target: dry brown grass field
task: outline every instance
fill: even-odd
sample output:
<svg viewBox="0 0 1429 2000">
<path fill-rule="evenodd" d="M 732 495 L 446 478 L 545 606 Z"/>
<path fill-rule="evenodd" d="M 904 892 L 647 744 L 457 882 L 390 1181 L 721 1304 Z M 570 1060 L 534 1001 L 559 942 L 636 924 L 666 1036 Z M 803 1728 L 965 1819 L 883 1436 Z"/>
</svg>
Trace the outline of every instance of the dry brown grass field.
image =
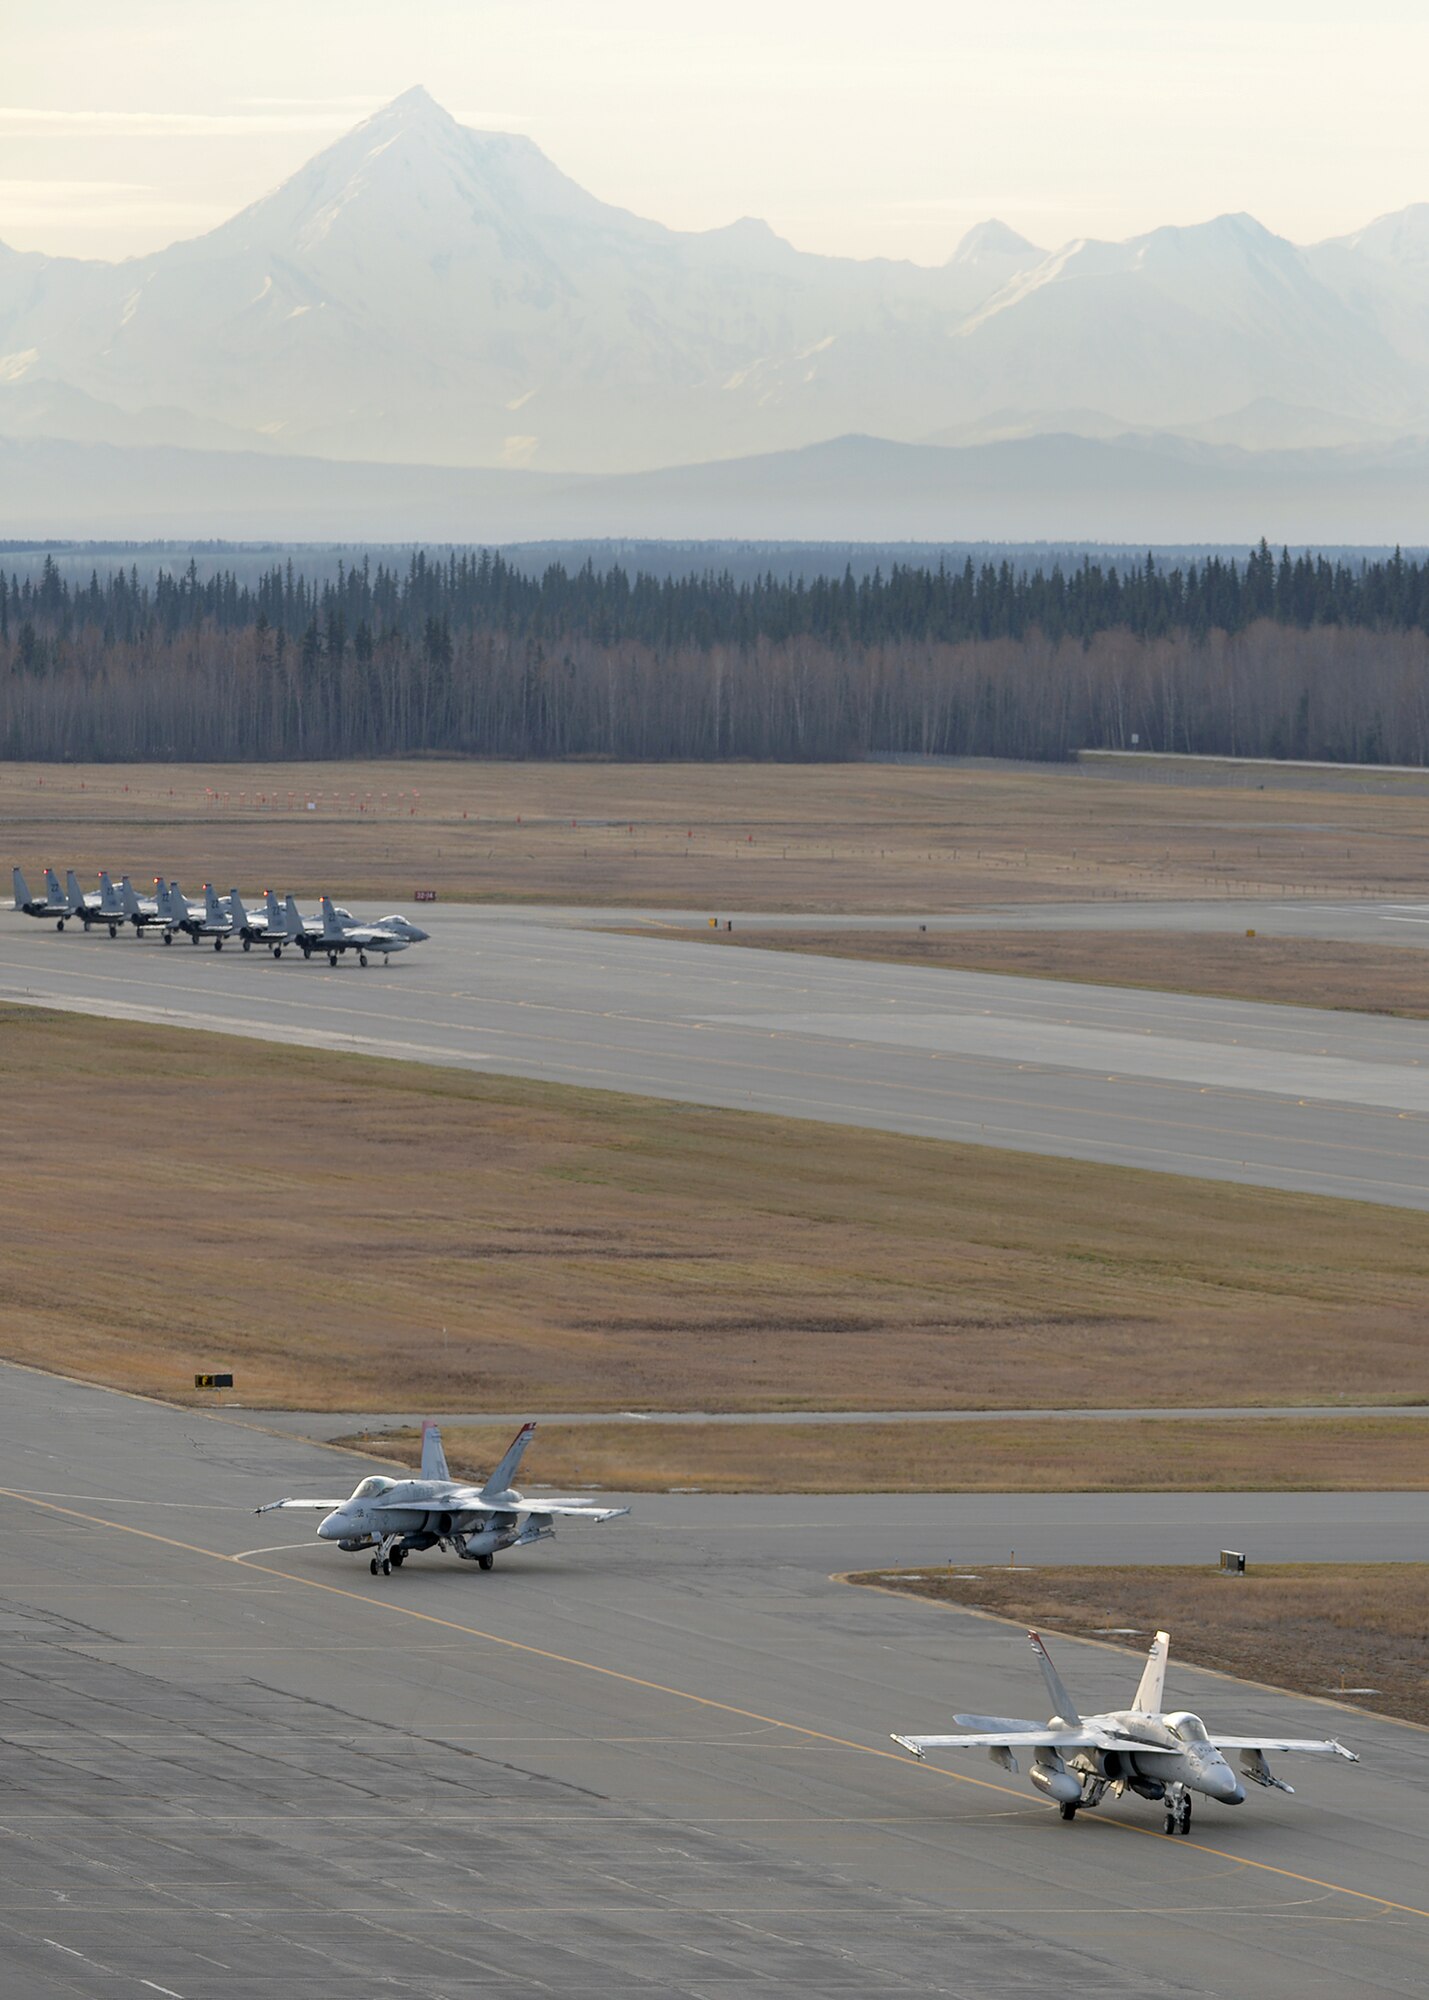
<svg viewBox="0 0 1429 2000">
<path fill-rule="evenodd" d="M 1429 954 L 1414 946 L 1373 947 L 1332 940 L 1257 937 L 1168 931 L 996 930 L 923 934 L 910 922 L 908 932 L 833 930 L 735 930 L 682 929 L 677 935 L 732 947 L 778 949 L 936 968 L 1016 975 L 1423 1018 L 1429 1015 Z"/>
<path fill-rule="evenodd" d="M 1104 780 L 1061 766 L 1038 771 L 863 765 L 603 765 L 422 760 L 398 763 L 243 766 L 0 766 L 0 808 L 13 861 L 28 869 L 72 866 L 89 881 L 101 866 L 143 882 L 160 870 L 197 885 L 335 893 L 389 903 L 425 886 L 452 900 L 541 900 L 717 910 L 924 911 L 1028 900 L 1303 893 L 1421 895 L 1429 878 L 1429 809 L 1422 799 Z"/>
<path fill-rule="evenodd" d="M 1262 1565 L 1239 1577 L 1188 1567 L 1082 1567 L 985 1570 L 969 1581 L 928 1569 L 900 1580 L 898 1573 L 868 1572 L 848 1579 L 946 1603 L 977 1608 L 1044 1630 L 1097 1638 L 1112 1628 L 1134 1627 L 1147 1647 L 1157 1628 L 1169 1629 L 1172 1641 L 1170 1683 L 1174 1689 L 1177 1660 L 1309 1695 L 1334 1698 L 1382 1713 L 1429 1725 L 1429 1564 L 1324 1565 Z M 1226 1689 L 1209 1719 L 1230 1729 L 1237 1722 L 1233 1690 Z M 960 1704 L 995 1706 L 993 1691 L 958 1689 Z M 1125 1663 L 1127 1700 L 1134 1688 L 1141 1662 L 1129 1653 Z M 1360 1697 L 1345 1691 L 1353 1687 L 1375 1690 Z M 1353 1728 L 1344 1731 L 1354 1749 Z"/>
<path fill-rule="evenodd" d="M 542 1424 L 530 1466 L 545 1485 L 592 1485 L 618 1491 L 698 1490 L 763 1493 L 1340 1490 L 1421 1490 L 1429 1486 L 1429 1426 L 1423 1418 L 1220 1420 L 1178 1423 L 1124 1420 L 814 1424 Z M 444 1427 L 444 1443 L 453 1471 L 464 1478 L 488 1474 L 511 1439 L 509 1427 Z M 420 1434 L 401 1431 L 351 1437 L 344 1441 L 411 1467 L 420 1463 Z"/>
<path fill-rule="evenodd" d="M 0 1010 L 0 1091 L 9 1110 L 0 1164 L 0 1353 L 166 1397 L 190 1393 L 194 1371 L 233 1366 L 238 1403 L 328 1409 L 857 1409 L 986 1407 L 1202 1404 L 1209 1393 L 1273 1403 L 1417 1400 L 1425 1395 L 1424 1335 L 1429 1215 L 1236 1186 L 763 1117 L 9 1006 Z"/>
</svg>

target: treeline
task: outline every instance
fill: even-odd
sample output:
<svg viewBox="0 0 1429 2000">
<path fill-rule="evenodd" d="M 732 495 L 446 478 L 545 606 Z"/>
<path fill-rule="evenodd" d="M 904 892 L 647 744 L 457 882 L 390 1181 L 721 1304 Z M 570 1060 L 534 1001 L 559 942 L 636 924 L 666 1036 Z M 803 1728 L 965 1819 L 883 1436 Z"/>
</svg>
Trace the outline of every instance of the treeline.
<svg viewBox="0 0 1429 2000">
<path fill-rule="evenodd" d="M 932 570 L 900 565 L 866 579 L 740 583 L 713 573 L 666 580 L 586 567 L 529 578 L 488 552 L 395 568 L 359 564 L 320 584 L 283 564 L 253 583 L 189 570 L 143 584 L 132 570 L 72 587 L 52 563 L 26 582 L 0 575 L 0 753 L 9 758 L 258 759 L 385 755 L 425 750 L 519 757 L 593 755 L 620 758 L 840 758 L 880 752 L 1062 758 L 1090 746 L 1429 764 L 1429 568 L 1401 558 L 1356 564 L 1274 554 L 1263 543 L 1244 563 L 1222 562 L 1015 572 L 1007 565 Z"/>
<path fill-rule="evenodd" d="M 405 570 L 364 561 L 321 580 L 306 579 L 289 560 L 251 582 L 223 570 L 201 576 L 197 563 L 141 583 L 136 568 L 73 587 L 50 557 L 34 577 L 0 576 L 0 644 L 15 640 L 32 670 L 69 638 L 92 633 L 106 645 L 171 640 L 195 631 L 259 632 L 341 663 L 349 647 L 363 659 L 384 639 L 430 642 L 434 633 L 500 632 L 516 639 L 632 641 L 659 648 L 812 638 L 843 644 L 1043 637 L 1084 641 L 1121 629 L 1143 638 L 1241 632 L 1262 618 L 1304 630 L 1323 625 L 1395 631 L 1429 630 L 1429 566 L 1401 556 L 1357 563 L 1273 551 L 1264 542 L 1241 564 L 1218 556 L 1185 565 L 1159 565 L 1152 556 L 1124 572 L 1086 559 L 1073 569 L 1017 570 L 1009 562 L 931 569 L 898 563 L 874 575 L 736 582 L 727 572 L 666 577 L 554 565 L 535 578 L 490 551 L 451 554 L 443 562 L 414 552 Z"/>
</svg>

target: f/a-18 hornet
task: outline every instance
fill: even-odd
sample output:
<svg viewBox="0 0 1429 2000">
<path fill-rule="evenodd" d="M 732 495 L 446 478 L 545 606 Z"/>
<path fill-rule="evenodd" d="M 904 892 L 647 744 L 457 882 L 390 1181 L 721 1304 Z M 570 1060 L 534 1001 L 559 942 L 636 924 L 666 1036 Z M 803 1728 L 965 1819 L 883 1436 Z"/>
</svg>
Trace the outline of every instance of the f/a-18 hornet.
<svg viewBox="0 0 1429 2000">
<path fill-rule="evenodd" d="M 1266 1751 L 1333 1755 L 1355 1763 L 1357 1756 L 1337 1741 L 1211 1733 L 1194 1713 L 1162 1711 L 1169 1633 L 1156 1633 L 1131 1709 L 1081 1717 L 1051 1662 L 1038 1633 L 1028 1633 L 1056 1712 L 1047 1724 L 1016 1718 L 960 1714 L 952 1718 L 969 1733 L 953 1735 L 894 1735 L 892 1739 L 921 1759 L 929 1749 L 985 1749 L 993 1761 L 1016 1773 L 1015 1747 L 1032 1750 L 1031 1783 L 1058 1803 L 1061 1818 L 1071 1821 L 1079 1809 L 1096 1807 L 1109 1790 L 1118 1798 L 1126 1789 L 1165 1806 L 1164 1832 L 1189 1833 L 1194 1792 L 1227 1805 L 1243 1804 L 1246 1794 L 1241 1779 L 1288 1793 L 1294 1789 L 1271 1774 Z M 1239 1752 L 1239 1778 L 1221 1753 Z"/>
<path fill-rule="evenodd" d="M 590 1501 L 567 1498 L 525 1498 L 510 1485 L 537 1425 L 525 1423 L 490 1478 L 480 1487 L 452 1480 L 437 1424 L 423 1424 L 420 1478 L 399 1480 L 377 1474 L 363 1479 L 347 1500 L 285 1498 L 255 1509 L 259 1513 L 280 1509 L 321 1510 L 325 1516 L 317 1528 L 318 1537 L 348 1552 L 371 1550 L 370 1573 L 388 1575 L 411 1553 L 440 1546 L 490 1571 L 498 1551 L 529 1546 L 553 1536 L 555 1518 L 571 1518 L 600 1523 L 629 1513 L 629 1508 L 603 1508 Z"/>
</svg>

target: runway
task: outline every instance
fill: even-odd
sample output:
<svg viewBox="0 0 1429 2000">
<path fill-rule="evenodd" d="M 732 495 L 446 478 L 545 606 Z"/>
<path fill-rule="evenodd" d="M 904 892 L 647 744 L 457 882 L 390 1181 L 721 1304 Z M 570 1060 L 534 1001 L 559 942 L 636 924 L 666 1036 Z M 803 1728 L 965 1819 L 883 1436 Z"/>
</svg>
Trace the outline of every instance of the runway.
<svg viewBox="0 0 1429 2000">
<path fill-rule="evenodd" d="M 0 1371 L 0 1512 L 6 1551 L 0 1633 L 5 1756 L 0 1954 L 6 1993 L 212 2000 L 366 2000 L 381 1990 L 409 1996 L 841 1994 L 1307 1996 L 1421 1993 L 1429 1976 L 1429 1845 L 1422 1825 L 1429 1733 L 1172 1666 L 1173 1695 L 1223 1723 L 1344 1736 L 1364 1762 L 1297 1768 L 1298 1794 L 1200 1811 L 1189 1840 L 1164 1839 L 1154 1807 L 1121 1803 L 1067 1827 L 1022 1783 L 981 1760 L 917 1767 L 888 1743 L 889 1729 L 937 1729 L 957 1705 L 1045 1711 L 1026 1641 L 1006 1625 L 837 1584 L 832 1570 L 939 1559 L 992 1560 L 1016 1523 L 1020 1557 L 1204 1559 L 1234 1510 L 1252 1551 L 1319 1553 L 1338 1519 L 1342 1546 L 1422 1553 L 1429 1496 L 1140 1496 L 1115 1500 L 771 1500 L 644 1496 L 632 1517 L 476 1572 L 422 1557 L 386 1581 L 253 1505 L 284 1492 L 347 1491 L 365 1462 L 223 1421 L 7 1368 Z M 1064 1677 L 1090 1708 L 1124 1697 L 1139 1666 L 1128 1654 L 1067 1642 L 1055 1648 Z"/>
<path fill-rule="evenodd" d="M 567 912 L 444 908 L 435 920 L 434 941 L 379 969 L 311 962 L 69 933 L 6 916 L 0 998 L 89 1012 L 934 1137 L 1420 1208 L 1429 1207 L 1429 1023 L 1108 988 L 768 953 L 716 953 L 697 943 L 593 929 Z M 1429 931 L 1390 906 L 1326 906 L 1322 924 L 1423 942 Z M 1058 911 L 1060 921 L 1146 921 L 1148 905 Z M 1275 906 L 1240 905 L 1235 917 L 1273 927 Z M 1292 903 L 1283 918 L 1303 935 L 1314 911 Z"/>
</svg>

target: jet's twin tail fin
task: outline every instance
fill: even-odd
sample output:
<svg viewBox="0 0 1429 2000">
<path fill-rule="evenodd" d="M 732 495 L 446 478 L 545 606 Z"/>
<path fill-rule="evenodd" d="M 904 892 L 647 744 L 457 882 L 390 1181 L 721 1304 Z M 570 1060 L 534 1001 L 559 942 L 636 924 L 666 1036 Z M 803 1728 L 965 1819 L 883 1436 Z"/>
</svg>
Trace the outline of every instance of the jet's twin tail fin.
<svg viewBox="0 0 1429 2000">
<path fill-rule="evenodd" d="M 536 1422 L 530 1421 L 522 1426 L 500 1463 L 489 1477 L 481 1493 L 482 1499 L 497 1499 L 510 1489 L 522 1457 L 536 1431 Z"/>
<path fill-rule="evenodd" d="M 321 911 L 323 923 L 323 933 L 325 938 L 334 940 L 345 936 L 342 925 L 337 917 L 330 897 L 325 894 L 321 897 Z"/>
<path fill-rule="evenodd" d="M 285 898 L 284 911 L 289 932 L 295 937 L 302 937 L 305 927 L 293 896 L 290 894 Z"/>
<path fill-rule="evenodd" d="M 270 930 L 283 932 L 289 929 L 287 916 L 274 891 L 269 887 L 265 892 L 265 904 L 267 924 Z"/>
<path fill-rule="evenodd" d="M 439 1426 L 434 1420 L 425 1420 L 422 1426 L 421 1477 L 428 1480 L 450 1480 L 452 1476 L 446 1459 Z"/>
<path fill-rule="evenodd" d="M 32 900 L 25 878 L 19 867 L 13 867 L 12 872 L 12 881 L 14 897 L 14 907 L 18 910 L 23 910 Z"/>
<path fill-rule="evenodd" d="M 53 907 L 65 903 L 66 897 L 64 892 L 53 869 L 48 867 L 45 871 L 46 894 L 47 900 Z"/>
<path fill-rule="evenodd" d="M 1148 1654 L 1133 1704 L 1137 1712 L 1158 1715 L 1163 1712 L 1164 1688 L 1169 1650 L 1169 1632 L 1158 1631 Z"/>
<path fill-rule="evenodd" d="M 219 924 L 225 921 L 225 911 L 211 883 L 205 883 L 204 888 L 205 910 L 205 921 L 211 925 Z"/>
<path fill-rule="evenodd" d="M 85 898 L 75 873 L 72 869 L 66 871 L 66 892 L 72 910 L 77 913 L 85 907 Z"/>
<path fill-rule="evenodd" d="M 1028 1637 L 1041 1669 L 1053 1706 L 1054 1714 L 1069 1725 L 1076 1725 L 1081 1719 L 1077 1709 L 1051 1661 L 1039 1634 L 1035 1631 L 1029 1631 Z"/>
<path fill-rule="evenodd" d="M 248 912 L 236 887 L 229 890 L 228 905 L 231 921 L 236 929 L 247 929 L 249 922 Z"/>
</svg>

